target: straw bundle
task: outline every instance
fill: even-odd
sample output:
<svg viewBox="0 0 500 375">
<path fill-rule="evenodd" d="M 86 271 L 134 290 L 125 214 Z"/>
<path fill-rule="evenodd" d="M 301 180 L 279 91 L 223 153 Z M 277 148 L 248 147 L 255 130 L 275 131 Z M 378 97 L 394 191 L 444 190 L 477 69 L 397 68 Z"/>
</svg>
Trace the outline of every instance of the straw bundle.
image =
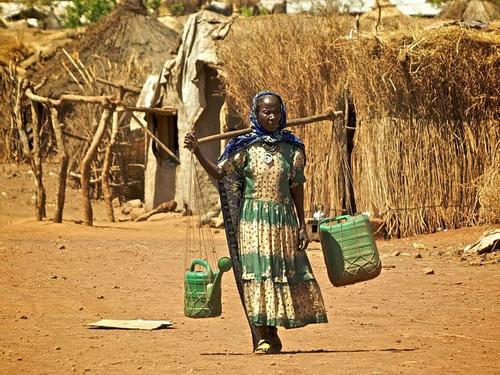
<svg viewBox="0 0 500 375">
<path fill-rule="evenodd" d="M 500 165 L 500 150 L 498 147 L 492 159 L 492 164 L 486 168 L 484 173 L 479 180 L 478 187 L 480 208 L 479 213 L 481 222 L 488 223 L 500 223 Z"/>
</svg>

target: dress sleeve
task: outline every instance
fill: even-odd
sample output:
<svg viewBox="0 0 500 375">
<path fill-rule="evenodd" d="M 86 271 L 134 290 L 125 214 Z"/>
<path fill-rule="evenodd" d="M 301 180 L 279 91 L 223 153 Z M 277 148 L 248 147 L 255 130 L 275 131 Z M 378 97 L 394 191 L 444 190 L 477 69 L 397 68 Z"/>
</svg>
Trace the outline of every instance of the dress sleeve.
<svg viewBox="0 0 500 375">
<path fill-rule="evenodd" d="M 304 173 L 305 161 L 305 156 L 303 150 L 297 147 L 293 154 L 293 159 L 291 172 L 290 177 L 290 187 L 294 187 L 300 184 L 305 182 L 306 180 Z"/>
<path fill-rule="evenodd" d="M 244 149 L 230 156 L 226 159 L 218 163 L 219 168 L 221 168 L 225 175 L 229 175 L 234 173 L 239 174 L 243 174 L 243 169 L 245 165 L 246 159 L 246 153 Z"/>
</svg>

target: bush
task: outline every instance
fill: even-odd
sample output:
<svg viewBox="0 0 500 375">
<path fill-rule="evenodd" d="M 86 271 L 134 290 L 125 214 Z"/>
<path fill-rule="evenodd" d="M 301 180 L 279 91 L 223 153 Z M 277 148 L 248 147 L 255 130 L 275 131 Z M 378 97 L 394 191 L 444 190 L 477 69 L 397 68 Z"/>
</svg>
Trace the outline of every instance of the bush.
<svg viewBox="0 0 500 375">
<path fill-rule="evenodd" d="M 67 9 L 68 13 L 64 21 L 65 27 L 76 27 L 86 23 L 94 23 L 98 21 L 112 10 L 116 4 L 116 0 L 71 0 L 71 4 Z"/>
</svg>

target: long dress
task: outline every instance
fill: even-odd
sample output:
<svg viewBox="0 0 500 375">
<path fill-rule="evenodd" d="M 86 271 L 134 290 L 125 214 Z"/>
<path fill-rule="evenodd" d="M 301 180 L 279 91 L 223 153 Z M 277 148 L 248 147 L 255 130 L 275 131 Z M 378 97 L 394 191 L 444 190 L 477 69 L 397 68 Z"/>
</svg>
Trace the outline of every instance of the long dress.
<svg viewBox="0 0 500 375">
<path fill-rule="evenodd" d="M 321 292 L 313 273 L 305 251 L 298 251 L 298 221 L 290 189 L 297 184 L 304 183 L 305 179 L 303 171 L 305 162 L 303 151 L 296 145 L 289 143 L 278 143 L 272 151 L 262 143 L 255 143 L 245 149 L 234 154 L 219 164 L 226 174 L 240 174 L 244 181 L 237 236 L 245 307 L 250 323 L 254 325 L 281 326 L 288 328 L 294 328 L 313 323 L 326 323 L 327 318 Z"/>
</svg>

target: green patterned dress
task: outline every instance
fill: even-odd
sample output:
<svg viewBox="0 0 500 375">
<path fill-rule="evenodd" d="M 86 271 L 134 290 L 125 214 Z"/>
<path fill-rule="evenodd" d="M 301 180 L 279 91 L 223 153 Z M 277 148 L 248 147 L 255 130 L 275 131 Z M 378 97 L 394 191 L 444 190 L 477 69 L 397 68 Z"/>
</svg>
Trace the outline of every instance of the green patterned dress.
<svg viewBox="0 0 500 375">
<path fill-rule="evenodd" d="M 296 145 L 289 143 L 280 143 L 271 151 L 261 143 L 256 143 L 233 155 L 219 164 L 223 171 L 228 174 L 236 173 L 241 174 L 244 180 L 244 192 L 240 208 L 238 238 L 245 305 L 250 322 L 255 325 L 280 326 L 287 328 L 301 327 L 313 323 L 323 323 L 327 321 L 323 300 L 305 251 L 298 251 L 298 222 L 290 188 L 305 182 L 304 171 L 305 158 L 302 150 Z"/>
</svg>

